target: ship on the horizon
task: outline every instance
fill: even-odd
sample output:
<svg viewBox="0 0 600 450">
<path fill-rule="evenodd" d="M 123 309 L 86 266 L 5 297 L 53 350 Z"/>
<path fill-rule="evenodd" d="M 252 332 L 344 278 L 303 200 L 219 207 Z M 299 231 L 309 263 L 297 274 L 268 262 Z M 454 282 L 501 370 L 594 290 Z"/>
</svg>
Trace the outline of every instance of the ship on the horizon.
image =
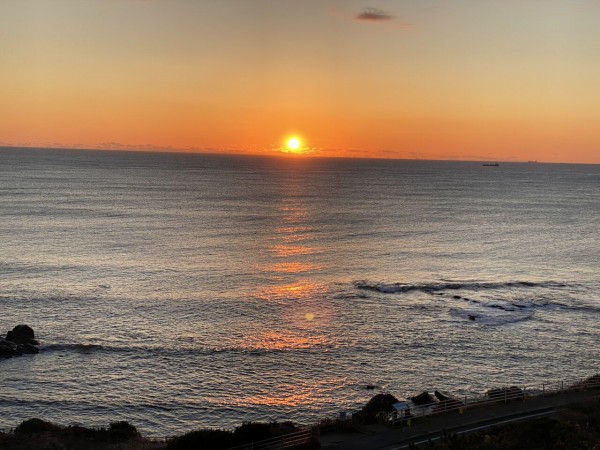
<svg viewBox="0 0 600 450">
<path fill-rule="evenodd" d="M 498 161 L 493 163 L 483 163 L 482 166 L 498 167 L 499 165 Z"/>
</svg>

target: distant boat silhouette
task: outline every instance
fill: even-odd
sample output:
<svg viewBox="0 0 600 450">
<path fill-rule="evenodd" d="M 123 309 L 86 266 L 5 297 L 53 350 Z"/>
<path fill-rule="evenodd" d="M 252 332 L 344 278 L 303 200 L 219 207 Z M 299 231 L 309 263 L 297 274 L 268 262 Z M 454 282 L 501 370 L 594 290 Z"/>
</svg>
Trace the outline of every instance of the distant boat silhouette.
<svg viewBox="0 0 600 450">
<path fill-rule="evenodd" d="M 482 166 L 497 167 L 499 166 L 499 163 L 495 162 L 497 163 L 486 163 L 482 164 Z"/>
</svg>

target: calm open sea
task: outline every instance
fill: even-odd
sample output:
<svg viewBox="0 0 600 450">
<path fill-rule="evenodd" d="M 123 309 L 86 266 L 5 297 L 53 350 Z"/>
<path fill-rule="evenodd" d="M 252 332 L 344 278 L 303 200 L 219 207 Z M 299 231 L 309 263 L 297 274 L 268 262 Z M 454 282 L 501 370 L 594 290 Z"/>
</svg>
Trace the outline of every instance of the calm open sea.
<svg viewBox="0 0 600 450">
<path fill-rule="evenodd" d="M 41 354 L 0 361 L 0 428 L 8 428 L 35 416 L 65 424 L 106 425 L 113 420 L 128 420 L 149 436 L 168 436 L 204 426 L 233 427 L 250 420 L 292 420 L 308 423 L 360 406 L 374 394 L 364 388 L 372 383 L 401 398 L 434 388 L 459 396 L 480 393 L 490 388 L 596 374 L 600 344 L 600 166 L 503 163 L 498 167 L 484 167 L 481 163 L 282 158 L 82 151 L 1 149 L 0 158 L 0 332 L 23 322 L 33 326 L 42 345 Z"/>
</svg>

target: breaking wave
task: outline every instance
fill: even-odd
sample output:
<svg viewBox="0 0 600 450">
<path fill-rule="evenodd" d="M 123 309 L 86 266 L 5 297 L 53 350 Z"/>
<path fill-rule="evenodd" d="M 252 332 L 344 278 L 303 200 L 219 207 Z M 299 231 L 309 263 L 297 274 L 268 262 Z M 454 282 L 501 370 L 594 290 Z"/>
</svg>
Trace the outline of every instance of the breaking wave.
<svg viewBox="0 0 600 450">
<path fill-rule="evenodd" d="M 196 347 L 190 346 L 186 348 L 161 346 L 112 346 L 93 344 L 69 343 L 46 344 L 40 346 L 40 352 L 51 352 L 84 353 L 90 354 L 98 352 L 107 353 L 123 354 L 132 353 L 149 353 L 153 355 L 162 354 L 214 355 L 219 354 L 237 354 L 260 355 L 274 353 L 305 352 L 314 350 L 325 351 L 337 348 L 341 345 L 334 342 L 308 342 L 295 345 L 291 344 L 275 346 L 265 346 L 255 345 L 212 347 L 206 347 L 202 346 Z"/>
<path fill-rule="evenodd" d="M 44 352 L 66 352 L 70 351 L 77 352 L 88 353 L 99 350 L 110 350 L 110 348 L 106 348 L 101 345 L 93 344 L 71 343 L 62 343 L 58 344 L 50 344 L 41 346 L 40 350 Z"/>
<path fill-rule="evenodd" d="M 567 310 L 587 314 L 600 314 L 600 307 L 578 298 L 571 298 L 571 288 L 576 286 L 555 281 L 517 281 L 493 282 L 452 281 L 442 280 L 438 282 L 422 283 L 394 283 L 363 281 L 354 281 L 355 289 L 386 294 L 400 294 L 414 292 L 421 292 L 436 296 L 447 303 L 449 315 L 457 319 L 489 325 L 500 325 L 528 320 L 534 317 L 537 311 L 542 309 Z M 538 289 L 546 289 L 557 290 L 554 292 L 542 291 Z"/>
<path fill-rule="evenodd" d="M 449 315 L 458 318 L 461 322 L 466 320 L 475 323 L 487 325 L 503 325 L 525 321 L 531 319 L 534 315 L 534 310 L 523 310 L 517 313 L 513 313 L 500 310 L 496 313 L 481 310 L 465 308 L 449 308 Z"/>
<path fill-rule="evenodd" d="M 470 290 L 486 290 L 520 287 L 566 287 L 566 284 L 553 281 L 541 282 L 520 281 L 498 282 L 449 282 L 443 281 L 439 282 L 410 284 L 404 283 L 394 283 L 374 282 L 364 281 L 354 281 L 354 286 L 359 289 L 375 291 L 383 293 L 404 293 L 414 291 L 420 291 L 428 293 L 437 293 L 449 290 L 457 290 L 461 289 Z"/>
</svg>

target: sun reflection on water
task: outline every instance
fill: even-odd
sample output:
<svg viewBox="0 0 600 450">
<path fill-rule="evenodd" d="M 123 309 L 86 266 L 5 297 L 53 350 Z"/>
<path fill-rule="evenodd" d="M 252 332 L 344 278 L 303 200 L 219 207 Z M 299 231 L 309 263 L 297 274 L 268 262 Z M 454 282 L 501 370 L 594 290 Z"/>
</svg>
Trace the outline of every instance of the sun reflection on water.
<svg viewBox="0 0 600 450">
<path fill-rule="evenodd" d="M 332 348 L 336 346 L 335 342 L 331 339 L 327 338 L 323 335 L 315 333 L 305 333 L 296 331 L 276 330 L 270 330 L 251 336 L 244 337 L 244 342 L 240 344 L 240 348 L 254 351 L 258 350 L 271 351 L 298 350 L 304 350 L 318 348 Z"/>
<path fill-rule="evenodd" d="M 318 283 L 305 278 L 281 285 L 273 284 L 261 286 L 256 294 L 256 298 L 266 301 L 279 302 L 287 304 L 293 303 L 294 305 L 311 303 L 315 299 L 324 297 L 327 292 L 326 286 L 322 283 Z"/>
<path fill-rule="evenodd" d="M 310 263 L 302 262 L 295 262 L 292 261 L 288 262 L 283 262 L 277 263 L 267 266 L 267 270 L 277 273 L 298 274 L 305 272 L 317 270 L 322 268 L 322 266 Z"/>
<path fill-rule="evenodd" d="M 269 251 L 273 253 L 275 256 L 284 258 L 287 257 L 303 255 L 309 255 L 317 253 L 321 251 L 318 247 L 295 245 L 278 244 L 270 248 Z"/>
<path fill-rule="evenodd" d="M 296 407 L 304 405 L 309 405 L 315 407 L 329 403 L 329 394 L 335 387 L 345 383 L 347 381 L 342 377 L 331 377 L 323 376 L 316 380 L 312 380 L 304 379 L 300 381 L 291 383 L 283 383 L 278 387 L 277 392 L 260 392 L 248 394 L 241 393 L 227 398 L 228 404 L 240 407 L 263 406 L 273 406 Z M 290 373 L 290 379 L 294 379 L 294 375 Z"/>
<path fill-rule="evenodd" d="M 325 250 L 314 244 L 317 230 L 314 225 L 316 212 L 311 210 L 303 196 L 303 186 L 292 176 L 287 180 L 290 185 L 283 186 L 284 196 L 277 208 L 276 222 L 271 224 L 271 230 L 257 258 L 257 268 L 266 280 L 251 293 L 251 298 L 257 301 L 262 313 L 260 323 L 252 324 L 247 332 L 241 334 L 235 343 L 237 347 L 253 352 L 327 350 L 338 347 L 340 342 L 326 330 L 334 314 L 333 306 L 328 302 L 329 285 L 318 277 L 325 267 L 320 256 Z M 246 400 L 251 404 L 292 406 L 311 400 L 311 393 L 301 394 L 291 392 L 280 396 L 262 395 Z"/>
<path fill-rule="evenodd" d="M 246 406 L 281 406 L 296 407 L 302 405 L 315 403 L 313 402 L 315 394 L 308 392 L 304 392 L 300 393 L 295 393 L 283 394 L 279 396 L 274 396 L 266 394 L 260 395 L 248 396 L 235 399 L 232 403 L 235 406 L 241 407 Z"/>
<path fill-rule="evenodd" d="M 308 233 L 314 230 L 312 227 L 305 225 L 289 225 L 285 224 L 275 228 L 274 231 L 275 234 L 284 234 L 288 235 L 282 238 L 284 239 L 289 238 L 296 240 L 303 238 L 307 238 L 309 236 L 302 236 L 298 234 L 304 233 Z"/>
</svg>

